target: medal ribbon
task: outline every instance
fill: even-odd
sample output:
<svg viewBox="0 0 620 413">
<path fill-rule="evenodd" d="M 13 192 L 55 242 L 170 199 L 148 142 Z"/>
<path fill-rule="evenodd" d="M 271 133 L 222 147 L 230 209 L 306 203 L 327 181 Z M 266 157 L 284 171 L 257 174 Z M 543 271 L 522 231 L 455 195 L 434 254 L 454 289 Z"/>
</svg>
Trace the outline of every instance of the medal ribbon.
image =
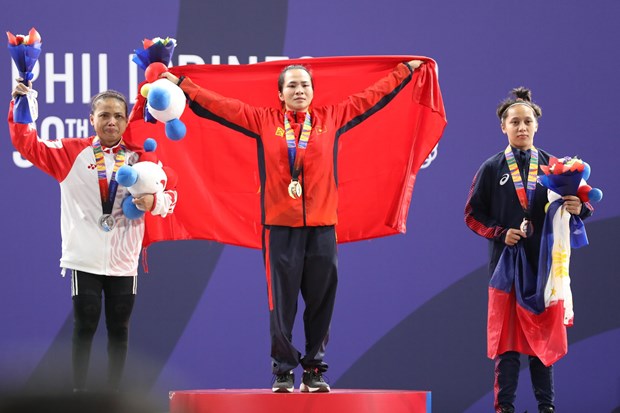
<svg viewBox="0 0 620 413">
<path fill-rule="evenodd" d="M 520 203 L 526 215 L 526 219 L 529 215 L 529 208 L 533 202 L 537 179 L 538 169 L 538 150 L 532 145 L 527 182 L 527 193 L 515 158 L 511 147 L 509 144 L 504 152 L 513 183 Z"/>
<path fill-rule="evenodd" d="M 287 143 L 289 162 L 291 171 L 292 181 L 298 181 L 299 176 L 303 166 L 305 155 L 305 151 L 308 143 L 312 128 L 311 121 L 311 117 L 309 113 L 306 114 L 298 144 L 296 145 L 295 135 L 285 112 L 284 119 L 285 134 Z"/>
<path fill-rule="evenodd" d="M 96 162 L 99 186 L 101 198 L 103 214 L 111 214 L 113 205 L 118 187 L 118 184 L 115 179 L 116 173 L 120 167 L 125 163 L 125 153 L 126 149 L 122 140 L 119 142 L 120 148 L 115 156 L 115 162 L 111 178 L 109 184 L 107 179 L 105 162 L 103 150 L 99 138 L 94 138 L 92 145 Z"/>
</svg>

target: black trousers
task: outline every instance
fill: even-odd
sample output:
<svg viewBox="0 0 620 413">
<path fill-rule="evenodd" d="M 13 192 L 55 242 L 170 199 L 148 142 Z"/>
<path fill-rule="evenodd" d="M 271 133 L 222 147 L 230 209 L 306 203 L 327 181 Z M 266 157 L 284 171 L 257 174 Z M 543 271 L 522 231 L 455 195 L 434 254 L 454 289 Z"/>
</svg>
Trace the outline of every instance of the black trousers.
<svg viewBox="0 0 620 413">
<path fill-rule="evenodd" d="M 280 374 L 290 371 L 300 364 L 305 369 L 318 368 L 322 373 L 329 367 L 323 360 L 329 336 L 329 329 L 335 301 L 337 282 L 337 254 L 335 226 L 311 227 L 298 227 L 268 226 L 264 231 L 263 250 L 266 268 L 269 300 L 272 370 L 274 374 Z M 297 309 L 298 297 L 301 292 L 305 307 L 303 318 L 306 343 L 304 356 L 292 345 L 292 333 Z"/>
<path fill-rule="evenodd" d="M 128 340 L 129 322 L 135 299 L 137 277 L 116 277 L 92 274 L 73 270 L 72 275 L 72 295 L 74 314 L 74 323 L 72 343 L 73 378 L 74 390 L 85 390 L 93 338 L 97 328 L 102 308 L 102 291 L 105 297 L 105 311 L 108 340 L 107 350 L 108 354 L 107 386 L 111 389 L 118 390 L 125 363 L 128 347 Z"/>
<path fill-rule="evenodd" d="M 495 406 L 496 412 L 502 406 L 510 406 L 514 408 L 520 368 L 520 352 L 509 351 L 498 356 L 495 362 Z M 538 403 L 539 409 L 546 407 L 554 407 L 553 366 L 546 367 L 537 357 L 532 356 L 528 356 L 531 380 L 535 397 Z"/>
</svg>

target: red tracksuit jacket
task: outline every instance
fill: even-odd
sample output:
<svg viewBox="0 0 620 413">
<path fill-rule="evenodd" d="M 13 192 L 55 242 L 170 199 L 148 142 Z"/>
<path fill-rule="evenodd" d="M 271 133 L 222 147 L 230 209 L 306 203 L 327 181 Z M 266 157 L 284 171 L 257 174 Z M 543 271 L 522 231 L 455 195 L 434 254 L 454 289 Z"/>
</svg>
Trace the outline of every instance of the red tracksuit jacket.
<svg viewBox="0 0 620 413">
<path fill-rule="evenodd" d="M 186 78 L 179 84 L 190 100 L 190 108 L 199 116 L 210 119 L 257 140 L 259 171 L 261 186 L 262 224 L 294 227 L 335 225 L 337 221 L 338 194 L 337 189 L 337 158 L 338 140 L 340 136 L 388 104 L 412 78 L 412 71 L 408 65 L 401 63 L 391 73 L 360 93 L 352 95 L 339 104 L 310 108 L 312 119 L 312 131 L 308 142 L 302 173 L 299 180 L 303 188 L 302 199 L 292 199 L 287 192 L 291 177 L 286 138 L 284 134 L 284 111 L 279 108 L 254 107 L 232 98 L 227 98 L 194 84 L 190 79 Z"/>
</svg>

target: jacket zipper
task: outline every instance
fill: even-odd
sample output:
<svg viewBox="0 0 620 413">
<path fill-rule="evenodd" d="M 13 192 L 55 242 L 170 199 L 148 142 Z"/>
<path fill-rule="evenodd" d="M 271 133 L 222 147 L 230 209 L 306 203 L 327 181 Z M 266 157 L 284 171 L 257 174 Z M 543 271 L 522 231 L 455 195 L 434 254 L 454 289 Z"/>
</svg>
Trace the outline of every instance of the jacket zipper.
<svg viewBox="0 0 620 413">
<path fill-rule="evenodd" d="M 301 180 L 302 190 L 302 211 L 303 225 L 304 227 L 307 225 L 306 220 L 306 211 L 305 194 L 304 183 L 304 179 Z M 303 176 L 303 169 L 299 174 Z"/>
</svg>

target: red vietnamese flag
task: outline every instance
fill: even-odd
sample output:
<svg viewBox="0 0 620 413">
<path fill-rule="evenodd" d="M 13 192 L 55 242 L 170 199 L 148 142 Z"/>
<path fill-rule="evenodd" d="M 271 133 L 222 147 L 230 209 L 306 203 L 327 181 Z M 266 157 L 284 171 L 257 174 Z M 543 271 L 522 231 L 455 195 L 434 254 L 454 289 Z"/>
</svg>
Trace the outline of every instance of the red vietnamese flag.
<svg viewBox="0 0 620 413">
<path fill-rule="evenodd" d="M 428 58 L 416 57 L 427 62 L 414 72 L 412 81 L 384 108 L 342 136 L 338 144 L 338 174 L 339 200 L 337 234 L 340 243 L 404 233 L 414 184 L 419 168 L 440 139 L 446 124 L 446 117 L 438 81 L 435 62 Z M 187 107 L 181 118 L 187 127 L 187 135 L 181 141 L 171 141 L 165 137 L 163 123 L 147 124 L 142 117 L 145 99 L 139 95 L 124 139 L 139 146 L 149 136 L 158 141 L 157 154 L 163 164 L 172 167 L 178 174 L 178 202 L 175 213 L 163 219 L 148 215 L 144 245 L 163 240 L 201 239 L 254 248 L 261 248 L 261 222 L 260 187 L 256 141 L 220 124 L 198 117 Z M 337 103 L 350 95 L 361 91 L 393 70 L 397 63 L 412 60 L 415 56 L 372 56 L 368 57 L 337 57 L 290 60 L 246 65 L 194 65 L 174 67 L 169 70 L 177 76 L 187 76 L 195 83 L 225 96 L 239 99 L 251 105 L 279 107 L 277 79 L 282 68 L 291 64 L 305 64 L 313 73 L 315 95 L 313 106 Z"/>
</svg>

